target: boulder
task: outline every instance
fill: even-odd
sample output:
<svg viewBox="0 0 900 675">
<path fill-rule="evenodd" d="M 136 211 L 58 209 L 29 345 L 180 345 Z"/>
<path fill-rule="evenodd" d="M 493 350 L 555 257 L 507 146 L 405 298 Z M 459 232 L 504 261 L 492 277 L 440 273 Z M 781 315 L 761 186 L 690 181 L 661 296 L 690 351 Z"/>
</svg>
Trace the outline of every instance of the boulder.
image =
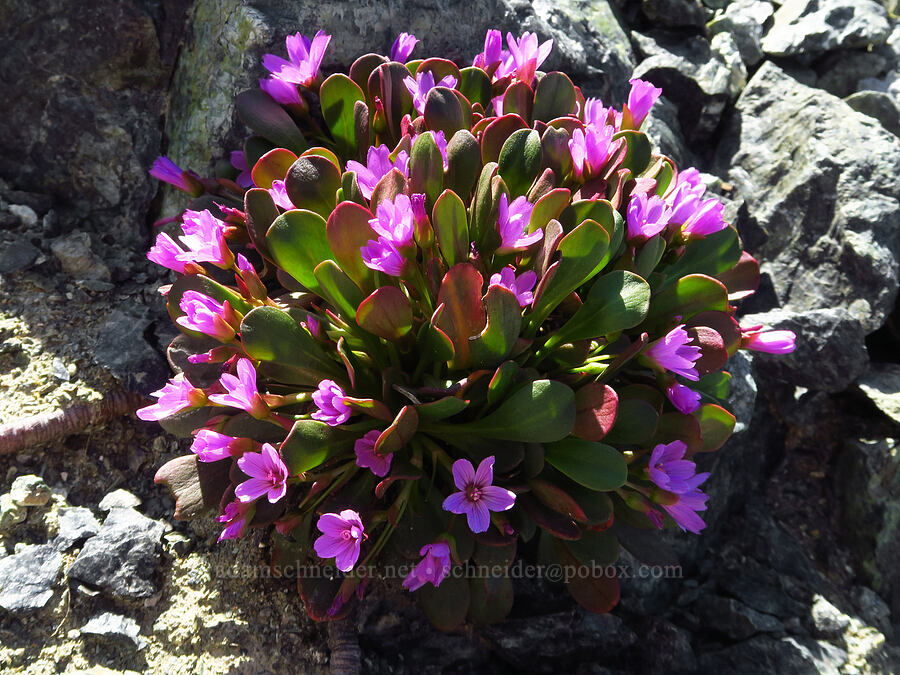
<svg viewBox="0 0 900 675">
<path fill-rule="evenodd" d="M 774 11 L 771 3 L 760 0 L 736 0 L 727 4 L 723 12 L 719 12 L 707 26 L 711 37 L 721 33 L 726 33 L 732 35 L 744 62 L 749 66 L 754 66 L 763 59 L 762 44 L 762 37 Z"/>
<path fill-rule="evenodd" d="M 855 110 L 879 121 L 884 128 L 900 138 L 900 98 L 895 98 L 883 92 L 866 90 L 855 93 L 846 98 L 847 104 Z"/>
</svg>

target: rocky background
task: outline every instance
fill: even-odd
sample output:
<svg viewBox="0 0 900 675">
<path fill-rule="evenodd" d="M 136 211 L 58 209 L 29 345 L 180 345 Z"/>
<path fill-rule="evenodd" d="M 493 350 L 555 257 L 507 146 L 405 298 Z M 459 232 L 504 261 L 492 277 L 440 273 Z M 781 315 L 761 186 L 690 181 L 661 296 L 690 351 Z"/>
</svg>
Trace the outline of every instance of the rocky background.
<svg viewBox="0 0 900 675">
<path fill-rule="evenodd" d="M 337 69 L 367 50 L 385 51 L 400 30 L 417 34 L 428 52 L 464 61 L 480 50 L 485 29 L 530 30 L 556 41 L 547 69 L 564 69 L 589 94 L 620 104 L 632 73 L 663 87 L 664 95 L 645 128 L 665 154 L 707 172 L 764 273 L 760 292 L 742 306 L 743 320 L 796 330 L 799 349 L 789 358 L 739 356 L 732 362 L 739 433 L 703 467 L 712 471 L 709 527 L 702 537 L 671 536 L 684 572 L 681 579 L 624 580 L 621 605 L 610 616 L 589 616 L 574 606 L 562 588 L 523 580 L 511 618 L 491 628 L 449 635 L 436 632 L 406 598 L 374 588 L 359 613 L 366 672 L 787 673 L 890 673 L 900 670 L 900 321 L 896 304 L 900 258 L 900 28 L 897 0 L 485 0 L 324 0 L 90 0 L 0 1 L 0 386 L 0 423 L 126 390 L 148 392 L 159 387 L 169 371 L 160 353 L 174 333 L 155 290 L 168 276 L 145 260 L 152 220 L 182 208 L 183 196 L 159 187 L 146 171 L 161 152 L 201 174 L 237 146 L 244 132 L 233 114 L 232 97 L 262 75 L 261 53 L 282 51 L 285 34 L 322 28 L 334 35 L 324 69 Z M 218 546 L 212 520 L 173 522 L 171 498 L 151 482 L 155 469 L 185 447 L 153 425 L 122 417 L 0 461 L 0 672 L 328 672 L 325 630 L 306 619 L 291 581 L 247 574 L 265 565 L 266 553 L 254 538 Z"/>
</svg>

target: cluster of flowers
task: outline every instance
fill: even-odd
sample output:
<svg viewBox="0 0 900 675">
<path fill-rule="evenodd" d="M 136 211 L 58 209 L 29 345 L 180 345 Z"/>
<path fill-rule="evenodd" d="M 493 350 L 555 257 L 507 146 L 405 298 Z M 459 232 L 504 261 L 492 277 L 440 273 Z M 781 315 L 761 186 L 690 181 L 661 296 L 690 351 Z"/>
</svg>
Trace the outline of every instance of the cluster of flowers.
<svg viewBox="0 0 900 675">
<path fill-rule="evenodd" d="M 249 527 L 273 527 L 274 555 L 333 560 L 346 579 L 300 581 L 301 593 L 313 618 L 335 618 L 368 581 L 352 574 L 357 564 L 417 556 L 420 560 L 402 586 L 417 592 L 439 626 L 501 619 L 513 601 L 508 579 L 492 584 L 447 578 L 452 566 L 473 557 L 511 563 L 518 541 L 538 540 L 539 557 L 610 564 L 635 530 L 674 525 L 698 534 L 707 500 L 693 455 L 721 448 L 735 424 L 725 405 L 729 376 L 721 368 L 739 348 L 782 355 L 794 349 L 794 333 L 738 327 L 731 302 L 753 293 L 760 273 L 695 169 L 678 170 L 668 157 L 653 155 L 640 127 L 662 90 L 636 79 L 622 111 L 585 97 L 563 73 L 538 71 L 553 47 L 530 32 L 516 38 L 492 29 L 470 68 L 441 59 L 409 60 L 419 41 L 404 32 L 386 57 L 365 54 L 344 74 L 321 79 L 319 69 L 331 37 L 320 31 L 311 40 L 299 34 L 287 38 L 288 59 L 266 54 L 260 88 L 238 97 L 238 114 L 257 134 L 231 156 L 234 173 L 207 180 L 160 157 L 150 173 L 195 197 L 180 219 L 181 235 L 159 234 L 147 257 L 179 275 L 163 290 L 173 319 L 183 331 L 172 350 L 189 353 L 176 375 L 137 416 L 193 432 L 192 455 L 164 465 L 156 478 L 172 487 L 184 516 L 198 491 L 218 505 L 223 539 L 242 537 Z M 605 612 L 619 597 L 615 578 L 570 583 L 571 594 L 588 609 Z"/>
</svg>

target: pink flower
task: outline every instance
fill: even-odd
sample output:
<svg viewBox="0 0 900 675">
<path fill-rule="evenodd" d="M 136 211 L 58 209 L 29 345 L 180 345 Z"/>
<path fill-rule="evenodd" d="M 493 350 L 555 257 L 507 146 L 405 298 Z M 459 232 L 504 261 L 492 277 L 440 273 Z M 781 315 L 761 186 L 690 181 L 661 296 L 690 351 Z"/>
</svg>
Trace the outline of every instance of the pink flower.
<svg viewBox="0 0 900 675">
<path fill-rule="evenodd" d="M 605 126 L 611 126 L 618 127 L 621 122 L 621 114 L 610 107 L 604 107 L 600 99 L 594 98 L 589 98 L 585 100 L 584 112 L 582 118 L 586 126 L 592 126 L 598 128 L 602 128 Z M 614 120 L 617 119 L 617 123 L 613 125 L 608 124 L 610 113 L 613 113 Z"/>
<path fill-rule="evenodd" d="M 648 473 L 650 480 L 663 490 L 679 494 L 683 494 L 690 491 L 709 477 L 709 473 L 697 474 L 695 462 L 684 459 L 687 447 L 683 441 L 677 440 L 667 444 L 660 444 L 654 447 L 648 466 Z"/>
<path fill-rule="evenodd" d="M 401 62 L 405 63 L 419 41 L 414 35 L 402 31 L 398 36 L 392 45 L 390 52 L 390 57 L 392 61 Z"/>
<path fill-rule="evenodd" d="M 295 104 L 300 105 L 303 103 L 296 85 L 272 74 L 267 78 L 259 80 L 260 88 L 264 91 L 274 100 L 278 103 L 284 105 L 291 105 Z"/>
<path fill-rule="evenodd" d="M 394 168 L 398 169 L 405 177 L 409 177 L 408 169 L 409 157 L 407 151 L 400 151 L 394 160 L 390 160 L 390 150 L 387 145 L 372 146 L 368 148 L 366 165 L 352 160 L 347 162 L 346 170 L 356 172 L 359 189 L 365 199 L 371 199 L 374 189 L 379 181 Z"/>
<path fill-rule="evenodd" d="M 703 196 L 706 189 L 701 179 L 699 171 L 695 168 L 689 168 L 679 172 L 674 190 L 666 196 L 666 200 L 672 209 L 672 215 L 671 222 L 680 224 L 686 222 L 696 209 L 699 201 Z"/>
<path fill-rule="evenodd" d="M 254 504 L 246 504 L 239 501 L 235 501 L 227 504 L 224 509 L 224 513 L 217 517 L 216 521 L 226 523 L 226 526 L 221 533 L 218 539 L 219 542 L 228 539 L 236 539 L 242 537 L 245 532 L 255 510 Z"/>
<path fill-rule="evenodd" d="M 475 56 L 473 62 L 473 66 L 487 70 L 493 65 L 501 63 L 504 59 L 505 53 L 502 48 L 502 35 L 500 31 L 495 29 L 491 29 L 486 32 L 483 51 Z"/>
<path fill-rule="evenodd" d="M 359 513 L 348 509 L 342 511 L 338 514 L 328 513 L 321 516 L 317 523 L 317 527 L 322 534 L 314 543 L 314 549 L 319 557 L 324 559 L 334 557 L 337 568 L 343 572 L 351 571 L 359 558 L 361 543 L 366 537 Z"/>
<path fill-rule="evenodd" d="M 377 241 L 369 240 L 366 246 L 361 247 L 361 256 L 365 265 L 371 269 L 381 271 L 391 276 L 398 277 L 402 275 L 406 260 L 391 240 L 385 237 L 380 237 Z"/>
<path fill-rule="evenodd" d="M 476 472 L 470 460 L 458 459 L 452 466 L 454 482 L 459 491 L 450 495 L 443 501 L 442 509 L 458 514 L 466 514 L 469 527 L 473 533 L 485 532 L 490 526 L 490 511 L 506 511 L 515 504 L 515 494 L 508 490 L 492 485 L 494 457 L 490 456 L 481 461 Z"/>
<path fill-rule="evenodd" d="M 175 323 L 187 329 L 203 333 L 224 342 L 231 341 L 235 335 L 235 330 L 225 319 L 226 308 L 223 304 L 204 294 L 192 290 L 184 291 L 179 306 L 185 315 L 177 318 Z"/>
<path fill-rule="evenodd" d="M 631 88 L 627 102 L 627 107 L 630 112 L 636 128 L 640 126 L 648 114 L 653 105 L 662 93 L 662 89 L 654 87 L 651 83 L 638 79 L 630 79 Z"/>
<path fill-rule="evenodd" d="M 269 415 L 268 407 L 257 390 L 256 379 L 256 372 L 250 360 L 242 357 L 237 362 L 237 376 L 227 373 L 221 374 L 220 383 L 227 393 L 209 395 L 209 401 L 216 404 L 244 410 L 256 418 L 261 419 Z"/>
<path fill-rule="evenodd" d="M 457 83 L 457 79 L 451 75 L 446 76 L 436 83 L 435 82 L 433 73 L 429 71 L 424 71 L 417 74 L 415 78 L 411 77 L 407 77 L 404 81 L 404 85 L 413 97 L 414 107 L 419 114 L 423 114 L 428 93 L 436 86 L 451 88 L 455 87 Z"/>
<path fill-rule="evenodd" d="M 674 382 L 666 388 L 666 394 L 672 404 L 681 412 L 685 414 L 690 414 L 699 408 L 700 394 L 694 391 L 688 387 L 677 382 Z"/>
<path fill-rule="evenodd" d="M 277 206 L 285 210 L 292 210 L 296 208 L 288 196 L 285 185 L 285 181 L 275 179 L 272 183 L 272 187 L 267 190 Z"/>
<path fill-rule="evenodd" d="M 392 276 L 401 276 L 406 261 L 403 252 L 412 252 L 414 248 L 414 239 L 415 219 L 411 202 L 408 196 L 401 193 L 396 196 L 393 201 L 383 200 L 377 207 L 376 218 L 370 220 L 369 225 L 379 236 L 377 241 L 369 240 L 366 246 L 361 247 L 361 254 L 364 264 L 372 269 L 380 270 Z"/>
<path fill-rule="evenodd" d="M 384 477 L 389 473 L 393 453 L 382 455 L 375 452 L 375 443 L 380 436 L 381 432 L 377 430 L 373 430 L 368 432 L 361 438 L 355 442 L 354 449 L 357 458 L 355 463 L 361 467 L 370 469 L 375 476 Z"/>
<path fill-rule="evenodd" d="M 426 544 L 420 551 L 420 555 L 424 557 L 415 567 L 404 580 L 402 585 L 410 591 L 416 591 L 430 581 L 436 588 L 449 573 L 451 565 L 449 545 L 445 542 L 437 542 L 430 544 Z"/>
<path fill-rule="evenodd" d="M 601 127 L 590 125 L 583 130 L 576 128 L 573 132 L 568 144 L 576 177 L 585 181 L 598 176 L 601 170 L 619 143 L 612 141 L 617 129 L 609 125 Z"/>
<path fill-rule="evenodd" d="M 682 233 L 687 236 L 701 238 L 719 231 L 727 226 L 723 219 L 724 204 L 714 198 L 702 201 L 696 199 L 696 207 L 681 227 Z"/>
<path fill-rule="evenodd" d="M 785 354 L 793 352 L 795 348 L 796 335 L 793 331 L 787 330 L 782 330 L 760 331 L 757 329 L 751 329 L 743 332 L 742 336 L 741 347 L 745 349 L 773 354 Z"/>
<path fill-rule="evenodd" d="M 549 55 L 553 46 L 553 40 L 549 40 L 539 45 L 537 35 L 526 31 L 517 41 L 511 33 L 507 33 L 506 40 L 514 64 L 517 79 L 531 85 L 535 77 L 536 71 Z"/>
<path fill-rule="evenodd" d="M 352 410 L 344 402 L 346 395 L 340 386 L 332 380 L 323 380 L 319 383 L 317 391 L 312 394 L 313 402 L 318 406 L 319 410 L 312 414 L 312 418 L 324 422 L 330 426 L 337 426 L 347 421 L 352 414 Z"/>
<path fill-rule="evenodd" d="M 496 252 L 503 254 L 523 250 L 542 239 L 544 230 L 538 229 L 530 234 L 526 234 L 533 208 L 532 204 L 528 202 L 526 196 L 519 196 L 510 204 L 507 196 L 504 192 L 499 199 L 498 230 L 502 242 Z"/>
<path fill-rule="evenodd" d="M 178 238 L 188 251 L 178 255 L 177 259 L 181 261 L 198 263 L 209 262 L 224 268 L 231 267 L 235 258 L 226 243 L 224 234 L 227 224 L 215 217 L 207 210 L 201 212 L 186 210 L 183 216 L 183 223 L 182 227 L 184 234 Z"/>
<path fill-rule="evenodd" d="M 159 156 L 154 162 L 149 172 L 150 175 L 196 197 L 204 193 L 204 187 L 193 172 L 184 171 L 167 157 Z"/>
<path fill-rule="evenodd" d="M 235 487 L 235 496 L 242 502 L 251 502 L 266 494 L 270 503 L 275 503 L 285 496 L 287 488 L 287 481 L 289 477 L 289 471 L 277 450 L 270 443 L 263 443 L 261 453 L 251 452 L 245 452 L 237 461 L 238 466 L 241 471 L 251 477 Z"/>
<path fill-rule="evenodd" d="M 235 453 L 231 451 L 235 446 L 236 438 L 222 434 L 218 432 L 207 429 L 199 429 L 196 434 L 190 449 L 197 455 L 199 460 L 205 462 L 211 462 L 232 457 Z"/>
<path fill-rule="evenodd" d="M 694 366 L 694 362 L 700 358 L 701 351 L 698 346 L 689 345 L 692 339 L 684 328 L 683 324 L 673 329 L 663 337 L 652 343 L 642 355 L 658 368 L 672 372 L 693 381 L 699 380 L 699 376 Z"/>
<path fill-rule="evenodd" d="M 240 187 L 249 188 L 253 186 L 253 183 L 249 167 L 248 166 L 244 151 L 232 151 L 230 154 L 230 162 L 232 166 L 240 172 L 235 181 Z"/>
<path fill-rule="evenodd" d="M 157 421 L 171 416 L 185 409 L 204 406 L 207 398 L 203 390 L 195 387 L 185 378 L 183 373 L 179 373 L 160 389 L 150 394 L 159 400 L 154 404 L 137 410 L 136 414 L 138 418 L 147 421 Z"/>
<path fill-rule="evenodd" d="M 533 300 L 533 295 L 532 290 L 536 282 L 537 276 L 534 271 L 529 270 L 516 277 L 515 268 L 511 266 L 507 266 L 498 273 L 492 275 L 489 282 L 489 286 L 500 286 L 509 290 L 515 295 L 521 307 L 529 305 Z"/>
<path fill-rule="evenodd" d="M 628 206 L 627 213 L 628 239 L 633 240 L 645 240 L 658 234 L 665 229 L 671 217 L 671 211 L 661 197 L 654 195 L 649 197 L 645 192 L 639 192 L 632 195 Z"/>
<path fill-rule="evenodd" d="M 273 54 L 265 54 L 262 61 L 265 68 L 282 80 L 310 88 L 316 84 L 319 69 L 331 37 L 320 30 L 316 34 L 312 40 L 299 33 L 286 37 L 286 47 L 290 62 Z"/>
<path fill-rule="evenodd" d="M 694 485 L 689 491 L 677 495 L 677 501 L 672 504 L 662 504 L 663 508 L 683 531 L 688 531 L 697 534 L 707 525 L 696 512 L 706 510 L 706 502 L 710 498 L 695 487 L 705 480 L 709 474 L 698 474 L 688 483 Z"/>
<path fill-rule="evenodd" d="M 185 252 L 168 234 L 162 232 L 157 235 L 155 244 L 150 249 L 147 255 L 148 259 L 162 266 L 182 274 L 188 273 L 186 263 L 178 258 Z"/>
</svg>

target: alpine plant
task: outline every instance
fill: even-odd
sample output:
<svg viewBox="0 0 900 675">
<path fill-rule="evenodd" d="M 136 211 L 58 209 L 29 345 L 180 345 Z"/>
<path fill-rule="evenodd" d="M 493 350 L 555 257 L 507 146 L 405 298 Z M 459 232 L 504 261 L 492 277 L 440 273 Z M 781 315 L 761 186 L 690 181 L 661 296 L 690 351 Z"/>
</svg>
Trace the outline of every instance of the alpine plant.
<svg viewBox="0 0 900 675">
<path fill-rule="evenodd" d="M 439 58 L 409 59 L 421 46 L 415 36 L 401 33 L 387 57 L 366 53 L 344 73 L 321 73 L 330 35 L 287 37 L 287 56 L 265 55 L 266 79 L 236 98 L 237 114 L 253 132 L 219 177 L 203 178 L 160 157 L 150 173 L 192 196 L 178 226 L 160 234 L 147 257 L 174 272 L 175 282 L 161 290 L 180 334 L 168 350 L 176 375 L 138 415 L 193 439 L 192 454 L 168 462 L 156 475 L 176 496 L 176 517 L 191 518 L 212 506 L 228 540 L 259 528 L 269 539 L 274 565 L 299 565 L 299 590 L 313 619 L 344 617 L 374 573 L 403 579 L 397 586 L 415 594 L 439 628 L 500 620 L 513 604 L 510 575 L 466 575 L 473 564 L 509 567 L 517 553 L 534 562 L 598 571 L 568 576 L 571 595 L 588 610 L 608 612 L 620 597 L 613 566 L 621 546 L 641 556 L 648 531 L 672 527 L 699 534 L 708 499 L 695 457 L 722 448 L 736 424 L 727 404 L 730 376 L 723 368 L 739 348 L 780 355 L 794 349 L 794 333 L 739 326 L 732 303 L 755 292 L 760 272 L 695 169 L 679 170 L 667 156 L 655 155 L 640 127 L 662 90 L 636 79 L 622 111 L 585 96 L 564 73 L 540 71 L 553 42 L 491 30 L 470 67 Z"/>
</svg>

